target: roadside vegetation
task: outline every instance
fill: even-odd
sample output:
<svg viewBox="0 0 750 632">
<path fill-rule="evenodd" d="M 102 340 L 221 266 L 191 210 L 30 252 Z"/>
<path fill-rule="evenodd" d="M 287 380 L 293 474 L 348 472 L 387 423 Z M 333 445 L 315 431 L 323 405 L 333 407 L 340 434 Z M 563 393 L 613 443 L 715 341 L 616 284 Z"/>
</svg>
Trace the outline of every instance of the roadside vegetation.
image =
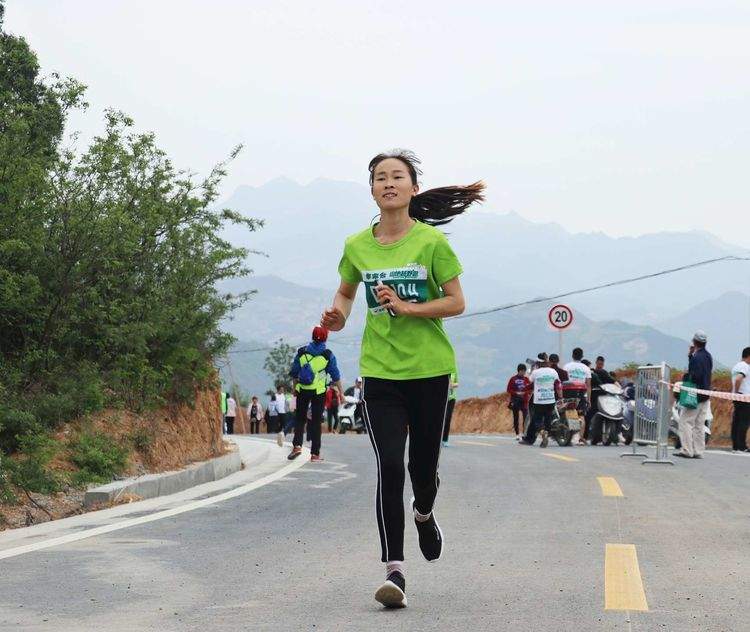
<svg viewBox="0 0 750 632">
<path fill-rule="evenodd" d="M 66 122 L 73 111 L 86 108 L 84 85 L 56 75 L 42 78 L 36 56 L 22 37 L 5 32 L 3 25 L 4 2 L 0 0 L 0 502 L 11 503 L 31 493 L 46 494 L 94 481 L 109 480 L 125 469 L 129 450 L 146 450 L 152 437 L 144 430 L 114 441 L 106 430 L 87 430 L 85 422 L 70 432 L 61 432 L 69 421 L 86 419 L 105 408 L 141 411 L 192 401 L 197 391 L 216 383 L 214 358 L 225 353 L 233 339 L 219 329 L 219 321 L 248 297 L 218 295 L 216 281 L 250 273 L 244 264 L 249 251 L 233 246 L 221 237 L 223 227 L 231 223 L 255 232 L 262 223 L 214 206 L 227 163 L 221 163 L 204 179 L 175 167 L 150 133 L 138 133 L 128 115 L 111 109 L 104 114 L 103 132 L 83 148 L 76 137 L 66 135 Z"/>
</svg>

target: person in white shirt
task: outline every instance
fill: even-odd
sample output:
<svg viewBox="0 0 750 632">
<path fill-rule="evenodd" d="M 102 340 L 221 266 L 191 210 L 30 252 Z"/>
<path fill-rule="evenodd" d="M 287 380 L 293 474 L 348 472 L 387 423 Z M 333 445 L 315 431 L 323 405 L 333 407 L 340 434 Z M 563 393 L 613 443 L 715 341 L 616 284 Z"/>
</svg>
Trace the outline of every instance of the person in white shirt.
<svg viewBox="0 0 750 632">
<path fill-rule="evenodd" d="M 546 448 L 548 444 L 548 436 L 554 414 L 556 400 L 561 396 L 561 384 L 557 371 L 550 367 L 548 362 L 544 361 L 540 367 L 532 371 L 529 380 L 533 387 L 533 408 L 532 419 L 526 434 L 520 443 L 527 445 L 534 445 L 537 433 L 541 427 L 541 439 L 540 447 Z"/>
<path fill-rule="evenodd" d="M 591 405 L 592 401 L 591 396 L 591 383 L 592 373 L 590 368 L 582 362 L 584 355 L 582 348 L 575 348 L 572 353 L 573 360 L 567 363 L 562 369 L 568 373 L 568 379 L 569 383 L 579 386 L 585 386 L 586 390 L 586 400 L 585 405 L 586 411 L 582 432 L 579 438 L 579 443 L 584 444 L 589 432 L 589 423 L 594 411 Z"/>
<path fill-rule="evenodd" d="M 747 432 L 750 425 L 750 402 L 745 402 L 735 401 L 731 428 L 732 444 L 733 451 L 750 452 L 747 445 L 746 438 Z M 750 395 L 750 347 L 746 347 L 742 352 L 742 360 L 733 367 L 731 374 L 732 392 L 744 395 Z"/>
<path fill-rule="evenodd" d="M 268 416 L 268 425 L 267 430 L 269 433 L 276 432 L 278 428 L 278 414 L 276 408 L 276 396 L 277 395 L 273 394 L 270 400 L 267 408 Z"/>
<path fill-rule="evenodd" d="M 226 429 L 228 435 L 234 434 L 234 425 L 237 409 L 237 404 L 235 399 L 230 395 L 227 399 Z"/>
<path fill-rule="evenodd" d="M 278 417 L 277 418 L 278 423 L 277 444 L 281 447 L 283 447 L 285 436 L 290 430 L 287 420 L 288 416 L 287 411 L 287 402 L 284 385 L 278 385 L 277 392 L 275 396 L 275 406 Z M 293 427 L 293 418 L 291 424 Z"/>
</svg>

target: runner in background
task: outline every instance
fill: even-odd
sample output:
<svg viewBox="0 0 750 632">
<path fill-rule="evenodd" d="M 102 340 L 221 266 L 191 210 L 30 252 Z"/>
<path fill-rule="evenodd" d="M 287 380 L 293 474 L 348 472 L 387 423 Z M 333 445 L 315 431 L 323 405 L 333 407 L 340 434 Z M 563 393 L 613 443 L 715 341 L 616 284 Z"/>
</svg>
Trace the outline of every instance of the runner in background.
<svg viewBox="0 0 750 632">
<path fill-rule="evenodd" d="M 457 396 L 456 392 L 459 385 L 457 379 L 457 372 L 453 372 L 450 377 L 451 382 L 445 422 L 444 426 L 442 443 L 443 447 L 449 447 L 449 440 L 451 420 L 455 406 Z"/>
<path fill-rule="evenodd" d="M 403 607 L 407 605 L 404 570 L 404 457 L 407 435 L 409 439 L 409 471 L 415 496 L 411 504 L 422 553 L 428 561 L 437 561 L 443 553 L 443 538 L 433 510 L 439 484 L 438 464 L 450 386 L 450 374 L 456 371 L 455 355 L 441 320 L 464 312 L 465 304 L 459 277 L 463 269 L 443 233 L 434 226 L 444 224 L 483 198 L 484 184 L 434 189 L 419 194 L 419 161 L 412 152 L 400 150 L 377 156 L 369 164 L 371 193 L 381 211 L 378 223 L 347 239 L 339 266 L 341 282 L 331 307 L 322 315 L 321 324 L 334 331 L 342 331 L 351 312 L 358 285 L 364 282 L 368 311 L 361 349 L 360 367 L 363 378 L 363 414 L 376 457 L 378 480 L 375 506 L 383 560 L 386 565 L 386 581 L 376 592 L 375 599 L 387 607 Z"/>
<path fill-rule="evenodd" d="M 326 346 L 328 331 L 325 327 L 315 327 L 312 332 L 312 341 L 305 346 L 299 348 L 291 366 L 290 375 L 293 380 L 296 393 L 295 426 L 292 452 L 287 456 L 290 461 L 301 455 L 305 426 L 307 425 L 309 438 L 311 442 L 311 462 L 320 461 L 321 437 L 321 428 L 324 406 L 327 376 L 328 376 L 343 398 L 343 390 L 340 380 L 340 374 L 334 354 Z"/>
<path fill-rule="evenodd" d="M 527 371 L 527 365 L 521 362 L 517 367 L 517 373 L 509 379 L 506 390 L 509 396 L 508 408 L 512 411 L 514 432 L 517 441 L 521 441 L 522 433 L 525 429 L 525 423 L 529 410 L 529 402 L 531 387 L 531 383 L 529 379 L 526 375 Z"/>
</svg>

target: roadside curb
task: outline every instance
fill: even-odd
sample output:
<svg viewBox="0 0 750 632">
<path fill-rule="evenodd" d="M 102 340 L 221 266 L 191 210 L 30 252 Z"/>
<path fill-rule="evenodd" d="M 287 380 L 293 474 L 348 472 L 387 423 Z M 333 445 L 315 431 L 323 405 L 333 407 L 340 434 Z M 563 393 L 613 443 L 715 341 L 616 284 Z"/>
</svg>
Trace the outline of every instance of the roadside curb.
<svg viewBox="0 0 750 632">
<path fill-rule="evenodd" d="M 88 490 L 84 497 L 84 508 L 88 509 L 97 504 L 103 503 L 110 504 L 125 494 L 131 494 L 146 499 L 174 494 L 198 485 L 215 481 L 242 470 L 242 461 L 239 449 L 235 449 L 233 452 L 210 460 L 192 464 L 181 470 L 147 475 L 137 478 L 114 482 Z M 267 456 L 267 451 L 262 451 L 258 456 L 254 455 L 245 465 L 254 465 L 264 460 Z"/>
</svg>

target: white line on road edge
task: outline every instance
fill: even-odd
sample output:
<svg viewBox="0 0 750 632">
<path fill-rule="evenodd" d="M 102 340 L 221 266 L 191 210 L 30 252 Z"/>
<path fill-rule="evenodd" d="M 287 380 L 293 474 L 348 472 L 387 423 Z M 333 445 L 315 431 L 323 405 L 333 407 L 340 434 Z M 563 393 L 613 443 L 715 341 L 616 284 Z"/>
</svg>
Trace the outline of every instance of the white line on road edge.
<svg viewBox="0 0 750 632">
<path fill-rule="evenodd" d="M 32 544 L 6 549 L 0 551 L 0 560 L 81 540 L 174 516 L 218 503 L 244 494 L 276 481 L 299 469 L 307 463 L 304 452 L 297 460 L 285 466 L 276 472 L 255 481 L 223 493 L 207 498 L 190 502 L 179 507 L 161 511 L 145 516 L 126 520 L 42 541 Z"/>
</svg>

